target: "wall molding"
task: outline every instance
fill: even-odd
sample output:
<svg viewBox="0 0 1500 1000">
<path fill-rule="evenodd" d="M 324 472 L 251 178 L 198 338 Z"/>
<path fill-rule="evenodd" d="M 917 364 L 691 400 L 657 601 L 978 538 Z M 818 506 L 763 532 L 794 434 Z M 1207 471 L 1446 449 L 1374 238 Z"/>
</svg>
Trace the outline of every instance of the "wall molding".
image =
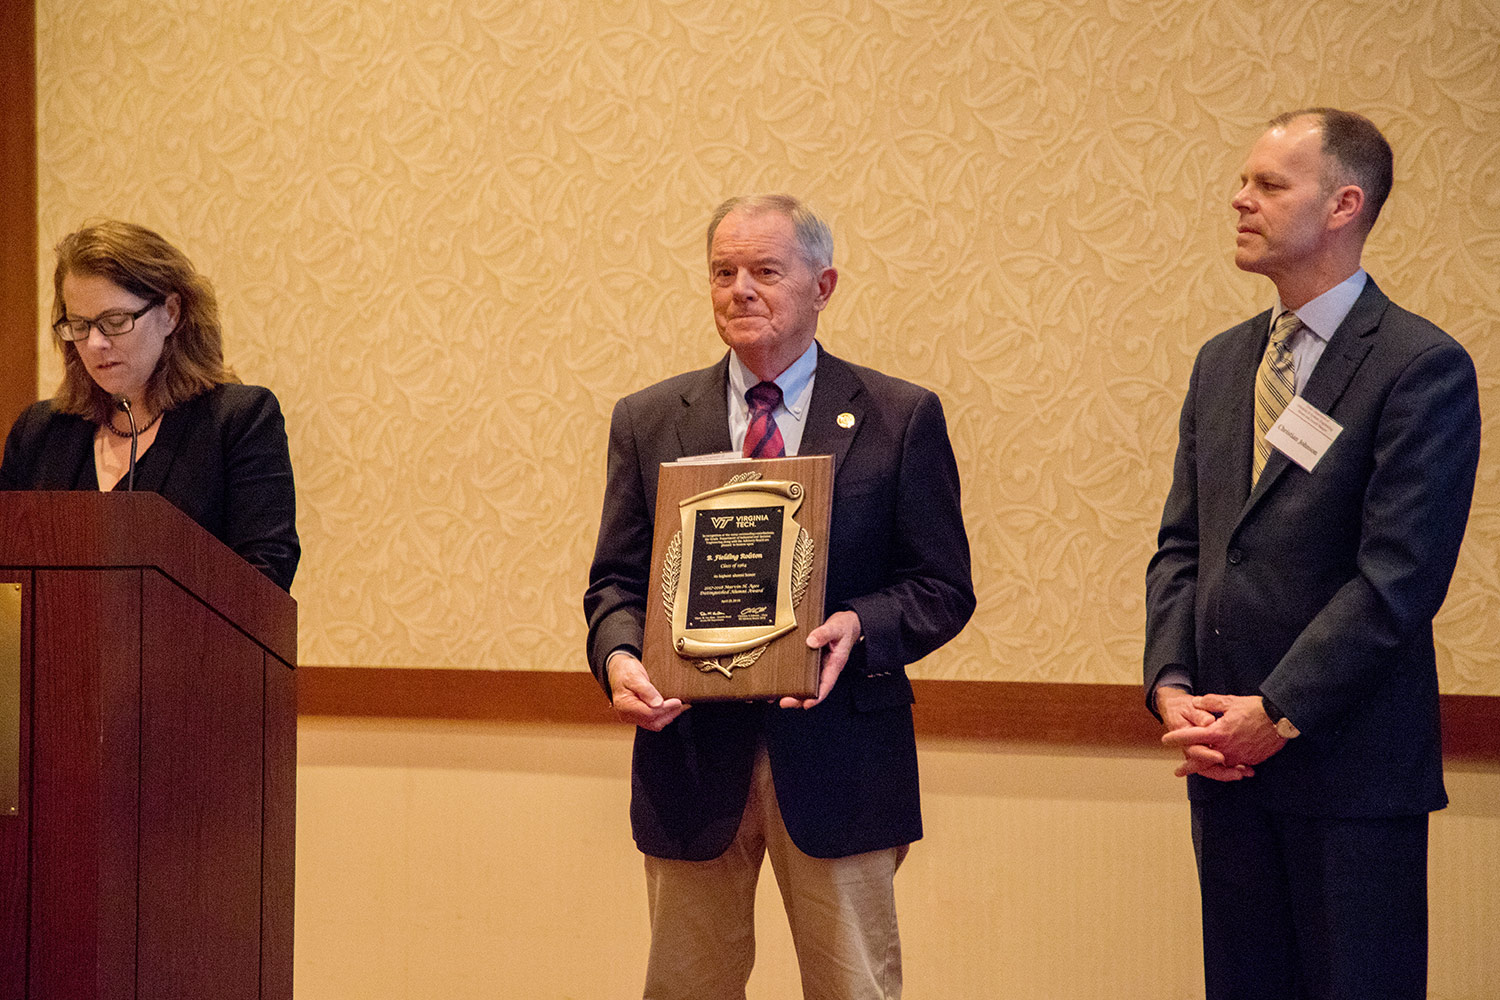
<svg viewBox="0 0 1500 1000">
<path fill-rule="evenodd" d="M 308 666 L 298 668 L 299 715 L 609 725 L 618 724 L 592 676 L 581 672 Z M 915 723 L 920 736 L 983 741 L 1028 743 L 1091 750 L 1153 747 L 1161 733 L 1158 726 L 1146 711 L 1136 685 L 926 680 L 916 680 Z M 1500 761 L 1500 696 L 1444 695 L 1442 699 L 1444 752 L 1448 760 Z"/>
<path fill-rule="evenodd" d="M 4 433 L 23 409 L 37 400 L 38 321 L 37 288 L 38 248 L 36 158 L 36 44 L 34 3 L 8 2 L 0 5 L 0 123 L 0 222 L 0 317 L 0 405 L 0 433 Z"/>
</svg>

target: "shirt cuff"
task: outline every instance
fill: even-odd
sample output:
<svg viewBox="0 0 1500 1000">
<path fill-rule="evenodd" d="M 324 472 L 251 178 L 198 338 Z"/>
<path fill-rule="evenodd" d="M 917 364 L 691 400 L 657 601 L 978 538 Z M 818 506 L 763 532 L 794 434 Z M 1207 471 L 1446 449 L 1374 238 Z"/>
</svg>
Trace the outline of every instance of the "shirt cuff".
<svg viewBox="0 0 1500 1000">
<path fill-rule="evenodd" d="M 1190 675 L 1184 668 L 1170 666 L 1160 671 L 1154 688 L 1166 686 L 1179 687 L 1193 694 L 1193 687 Z"/>
</svg>

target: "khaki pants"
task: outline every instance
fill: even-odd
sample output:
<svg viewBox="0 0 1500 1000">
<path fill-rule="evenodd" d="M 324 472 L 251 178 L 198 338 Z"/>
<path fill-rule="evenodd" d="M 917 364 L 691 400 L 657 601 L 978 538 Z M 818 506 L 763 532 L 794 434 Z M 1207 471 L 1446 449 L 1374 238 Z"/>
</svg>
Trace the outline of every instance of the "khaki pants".
<svg viewBox="0 0 1500 1000">
<path fill-rule="evenodd" d="M 837 859 L 816 859 L 803 854 L 791 842 L 780 816 L 765 748 L 757 753 L 746 809 L 737 836 L 721 857 L 701 863 L 645 857 L 652 938 L 644 1000 L 743 1000 L 754 960 L 754 900 L 762 858 L 768 853 L 779 886 L 797 954 L 805 1000 L 899 1000 L 902 984 L 901 959 L 892 878 L 909 849 L 904 846 Z"/>
</svg>

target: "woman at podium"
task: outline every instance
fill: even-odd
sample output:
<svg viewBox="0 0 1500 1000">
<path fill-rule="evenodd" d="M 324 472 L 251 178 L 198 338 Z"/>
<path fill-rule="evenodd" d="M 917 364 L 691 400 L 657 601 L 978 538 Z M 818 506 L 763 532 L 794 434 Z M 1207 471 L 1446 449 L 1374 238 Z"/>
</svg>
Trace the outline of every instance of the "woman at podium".
<svg viewBox="0 0 1500 1000">
<path fill-rule="evenodd" d="M 104 220 L 66 236 L 57 246 L 52 314 L 54 341 L 64 357 L 65 374 L 55 397 L 31 406 L 10 429 L 0 466 L 0 490 L 148 490 L 161 494 L 284 589 L 289 588 L 300 557 L 293 477 L 283 417 L 277 399 L 267 388 L 243 385 L 224 361 L 218 306 L 212 287 L 183 253 L 155 232 L 131 223 Z"/>
</svg>

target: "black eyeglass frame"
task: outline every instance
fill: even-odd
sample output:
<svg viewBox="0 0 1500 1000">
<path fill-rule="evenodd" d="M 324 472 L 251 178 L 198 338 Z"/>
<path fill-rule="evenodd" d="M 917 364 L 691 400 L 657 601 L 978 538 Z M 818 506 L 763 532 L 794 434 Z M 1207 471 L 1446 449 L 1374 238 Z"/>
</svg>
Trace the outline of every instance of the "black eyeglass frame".
<svg viewBox="0 0 1500 1000">
<path fill-rule="evenodd" d="M 137 321 L 148 312 L 166 301 L 158 297 L 137 311 L 110 311 L 92 319 L 70 319 L 65 317 L 53 324 L 54 333 L 64 342 L 79 342 L 87 339 L 91 328 L 97 327 L 104 336 L 113 338 L 132 332 Z M 129 323 L 122 329 L 112 330 L 106 327 L 106 321 L 122 320 L 128 317 Z M 71 335 L 78 333 L 78 326 L 82 327 L 81 335 Z"/>
</svg>

